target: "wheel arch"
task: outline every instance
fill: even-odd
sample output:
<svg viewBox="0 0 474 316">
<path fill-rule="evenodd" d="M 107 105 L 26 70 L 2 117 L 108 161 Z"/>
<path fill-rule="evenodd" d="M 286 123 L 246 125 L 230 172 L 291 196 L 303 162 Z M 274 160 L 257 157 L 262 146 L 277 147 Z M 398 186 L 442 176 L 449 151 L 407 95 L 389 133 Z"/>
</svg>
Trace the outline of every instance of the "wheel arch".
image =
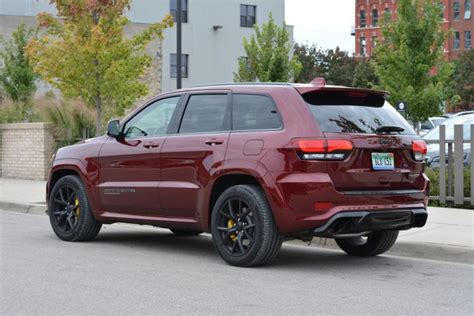
<svg viewBox="0 0 474 316">
<path fill-rule="evenodd" d="M 221 173 L 215 180 L 212 185 L 212 187 L 208 196 L 208 205 L 204 209 L 205 213 L 202 219 L 203 231 L 210 232 L 210 221 L 213 208 L 218 198 L 224 191 L 233 186 L 238 185 L 257 185 L 263 190 L 272 210 L 274 210 L 280 203 L 275 201 L 274 186 L 273 181 L 268 173 L 260 174 L 254 170 L 239 170 L 230 170 Z"/>
</svg>

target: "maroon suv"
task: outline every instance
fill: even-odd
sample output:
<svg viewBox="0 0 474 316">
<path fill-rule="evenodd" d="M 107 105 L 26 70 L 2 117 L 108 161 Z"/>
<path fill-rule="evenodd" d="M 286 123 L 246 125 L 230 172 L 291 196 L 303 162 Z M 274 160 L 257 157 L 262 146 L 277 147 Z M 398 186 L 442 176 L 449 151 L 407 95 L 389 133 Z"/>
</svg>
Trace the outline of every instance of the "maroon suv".
<svg viewBox="0 0 474 316">
<path fill-rule="evenodd" d="M 109 123 L 107 135 L 59 149 L 54 158 L 47 186 L 47 198 L 52 228 L 59 238 L 69 241 L 91 240 L 97 235 L 102 225 L 117 222 L 139 223 L 168 228 L 177 235 L 194 235 L 210 231 L 217 252 L 229 265 L 252 266 L 265 264 L 277 255 L 283 240 L 298 239 L 309 240 L 315 236 L 335 239 L 340 248 L 351 255 L 372 256 L 384 253 L 395 243 L 399 230 L 423 226 L 427 219 L 428 178 L 423 174 L 426 146 L 409 125 L 387 101 L 385 92 L 326 85 L 320 78 L 309 84 L 230 84 L 191 88 L 162 94 L 146 103 L 120 122 L 116 120 Z"/>
</svg>

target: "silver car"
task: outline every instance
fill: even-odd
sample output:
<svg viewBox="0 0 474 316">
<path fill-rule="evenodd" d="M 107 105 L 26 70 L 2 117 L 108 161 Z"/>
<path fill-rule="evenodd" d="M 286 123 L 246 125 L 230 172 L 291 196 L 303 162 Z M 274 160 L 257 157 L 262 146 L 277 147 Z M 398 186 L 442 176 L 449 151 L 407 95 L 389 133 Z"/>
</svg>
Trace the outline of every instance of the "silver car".
<svg viewBox="0 0 474 316">
<path fill-rule="evenodd" d="M 474 114 L 467 114 L 465 115 L 459 116 L 448 119 L 441 124 L 446 126 L 446 140 L 454 140 L 454 125 L 463 125 L 463 140 L 470 140 L 471 134 L 471 125 L 474 124 Z M 439 167 L 439 144 L 427 144 L 428 150 L 426 160 L 427 166 L 434 168 Z M 465 166 L 469 166 L 471 161 L 471 148 L 470 143 L 464 143 L 463 146 L 463 160 Z M 439 134 L 439 125 L 423 136 L 424 140 L 428 141 L 439 140 L 440 135 Z M 446 163 L 448 158 L 447 155 L 448 153 L 446 145 Z"/>
</svg>

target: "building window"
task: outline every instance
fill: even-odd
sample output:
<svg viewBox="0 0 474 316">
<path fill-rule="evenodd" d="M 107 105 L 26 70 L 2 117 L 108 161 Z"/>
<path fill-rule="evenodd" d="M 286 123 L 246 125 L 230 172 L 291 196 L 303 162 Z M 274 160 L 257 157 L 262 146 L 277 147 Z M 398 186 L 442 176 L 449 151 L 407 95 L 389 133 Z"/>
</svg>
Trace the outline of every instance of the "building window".
<svg viewBox="0 0 474 316">
<path fill-rule="evenodd" d="M 467 19 L 465 20 L 471 19 L 471 0 L 465 0 L 465 10 L 464 19 Z"/>
<path fill-rule="evenodd" d="M 360 18 L 360 27 L 362 28 L 366 27 L 367 23 L 366 25 L 366 12 L 365 10 L 361 10 L 359 14 Z"/>
<path fill-rule="evenodd" d="M 372 36 L 372 40 L 371 44 L 372 48 L 375 48 L 377 45 L 377 36 Z"/>
<path fill-rule="evenodd" d="M 444 20 L 445 16 L 444 17 L 445 8 L 445 4 L 444 6 L 443 2 L 439 2 L 439 6 L 441 10 L 440 17 L 440 18 Z"/>
<path fill-rule="evenodd" d="M 455 49 L 459 49 L 460 47 L 460 33 L 458 32 L 454 32 L 454 41 L 453 48 Z"/>
<path fill-rule="evenodd" d="M 460 20 L 460 5 L 459 1 L 455 1 L 453 4 L 453 20 L 457 20 L 456 21 Z"/>
<path fill-rule="evenodd" d="M 472 47 L 471 38 L 472 40 L 471 35 L 471 31 L 465 31 L 464 34 L 464 45 L 465 49 L 469 49 Z"/>
<path fill-rule="evenodd" d="M 367 48 L 366 38 L 364 37 L 360 37 L 360 52 L 361 56 L 365 56 L 366 54 L 366 46 Z"/>
<path fill-rule="evenodd" d="M 372 12 L 372 27 L 374 27 L 378 26 L 378 11 L 377 9 L 373 9 Z"/>
<path fill-rule="evenodd" d="M 389 23 L 388 22 L 391 20 L 391 15 L 392 13 L 390 7 L 386 7 L 384 10 L 384 23 L 385 25 Z"/>
<path fill-rule="evenodd" d="M 177 78 L 177 54 L 170 54 L 170 77 L 173 78 Z M 182 54 L 181 63 L 181 72 L 182 78 L 188 78 L 188 54 Z"/>
<path fill-rule="evenodd" d="M 182 12 L 181 16 L 181 20 L 183 23 L 187 23 L 188 21 L 188 0 L 181 0 L 181 8 Z M 170 14 L 174 17 L 174 21 L 176 21 L 177 7 L 177 0 L 170 0 Z"/>
<path fill-rule="evenodd" d="M 240 26 L 243 27 L 253 27 L 256 23 L 256 6 L 252 5 L 240 5 Z"/>
</svg>

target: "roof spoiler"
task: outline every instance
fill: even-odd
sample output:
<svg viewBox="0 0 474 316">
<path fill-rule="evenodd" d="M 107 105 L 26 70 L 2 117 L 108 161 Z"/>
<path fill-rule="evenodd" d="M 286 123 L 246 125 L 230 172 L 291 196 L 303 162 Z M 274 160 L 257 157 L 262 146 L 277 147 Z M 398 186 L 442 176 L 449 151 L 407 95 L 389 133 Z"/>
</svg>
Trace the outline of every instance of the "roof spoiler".
<svg viewBox="0 0 474 316">
<path fill-rule="evenodd" d="M 364 88 L 357 88 L 341 86 L 331 86 L 326 84 L 325 78 L 321 77 L 315 77 L 310 83 L 304 84 L 295 83 L 294 86 L 297 91 L 302 94 L 319 90 L 346 91 L 357 93 L 370 93 L 383 96 L 385 99 L 388 98 L 389 94 L 387 91 L 370 89 Z"/>
</svg>

